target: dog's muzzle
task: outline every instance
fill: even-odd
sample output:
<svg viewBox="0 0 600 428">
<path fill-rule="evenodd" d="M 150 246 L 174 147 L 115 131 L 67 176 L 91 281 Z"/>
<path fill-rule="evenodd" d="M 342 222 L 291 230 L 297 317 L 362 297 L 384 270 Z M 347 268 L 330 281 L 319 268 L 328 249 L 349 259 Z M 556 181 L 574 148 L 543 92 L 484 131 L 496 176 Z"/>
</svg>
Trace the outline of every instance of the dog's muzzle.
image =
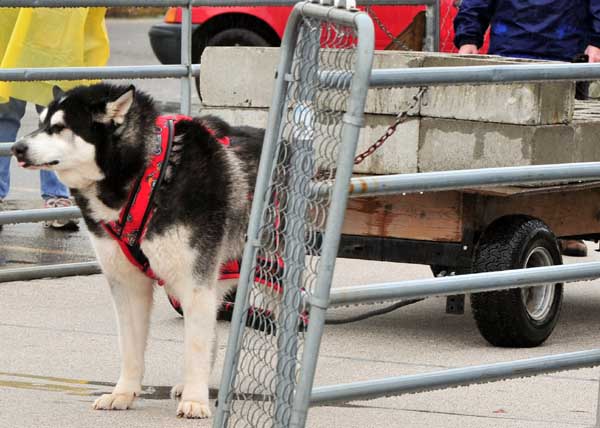
<svg viewBox="0 0 600 428">
<path fill-rule="evenodd" d="M 49 167 L 57 164 L 60 162 L 57 160 L 41 164 L 32 163 L 28 156 L 29 149 L 28 140 L 33 137 L 44 131 L 43 129 L 39 129 L 23 137 L 14 144 L 11 149 L 12 152 L 21 167 L 28 168 L 38 168 Z"/>
<path fill-rule="evenodd" d="M 26 142 L 20 140 L 13 145 L 11 150 L 13 154 L 19 162 L 26 162 L 26 158 L 28 150 L 28 146 Z"/>
</svg>

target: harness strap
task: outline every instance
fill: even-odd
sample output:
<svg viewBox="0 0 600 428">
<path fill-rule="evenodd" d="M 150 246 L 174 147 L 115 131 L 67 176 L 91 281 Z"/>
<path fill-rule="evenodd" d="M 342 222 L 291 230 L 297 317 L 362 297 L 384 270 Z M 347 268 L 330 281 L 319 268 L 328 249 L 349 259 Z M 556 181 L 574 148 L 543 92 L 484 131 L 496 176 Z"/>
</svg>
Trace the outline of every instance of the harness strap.
<svg viewBox="0 0 600 428">
<path fill-rule="evenodd" d="M 102 226 L 111 237 L 116 240 L 127 259 L 147 276 L 158 281 L 159 285 L 164 285 L 163 281 L 154 273 L 146 256 L 141 249 L 141 245 L 146 233 L 147 225 L 155 211 L 154 200 L 155 192 L 163 182 L 172 148 L 175 124 L 182 120 L 191 120 L 189 116 L 179 115 L 159 116 L 156 121 L 156 136 L 154 151 L 150 164 L 142 176 L 137 180 L 130 193 L 127 204 L 120 213 L 118 221 L 100 222 Z M 221 268 L 220 279 L 239 279 L 239 263 L 236 259 L 225 263 Z M 226 146 L 230 145 L 229 137 L 215 138 L 222 144 Z M 206 128 L 211 135 L 215 136 L 214 130 Z"/>
</svg>

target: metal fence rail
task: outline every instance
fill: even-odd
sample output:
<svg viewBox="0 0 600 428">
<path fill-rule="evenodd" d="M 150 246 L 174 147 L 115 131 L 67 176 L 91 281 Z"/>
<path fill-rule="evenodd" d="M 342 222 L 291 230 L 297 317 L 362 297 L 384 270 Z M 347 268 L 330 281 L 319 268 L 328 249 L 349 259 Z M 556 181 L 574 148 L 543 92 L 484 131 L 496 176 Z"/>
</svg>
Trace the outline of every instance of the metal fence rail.
<svg viewBox="0 0 600 428">
<path fill-rule="evenodd" d="M 53 67 L 0 69 L 0 81 L 32 81 L 55 80 L 83 80 L 87 79 L 91 80 L 102 79 L 137 79 L 160 78 L 183 78 L 188 76 L 188 67 L 181 65 L 149 65 L 145 66 L 123 66 L 89 67 L 75 67 L 63 68 Z M 200 72 L 200 65 L 192 65 L 191 69 L 192 76 L 199 76 Z"/>
<path fill-rule="evenodd" d="M 351 196 L 378 195 L 400 193 L 453 190 L 477 187 L 500 186 L 519 184 L 542 184 L 586 180 L 600 180 L 600 162 L 591 162 L 587 163 L 579 163 L 493 168 L 405 174 L 352 178 L 349 192 Z M 323 191 L 319 188 L 316 192 Z"/>
<path fill-rule="evenodd" d="M 101 273 L 100 267 L 97 262 L 82 262 L 76 263 L 61 264 L 23 268 L 0 269 L 0 283 L 15 281 L 22 281 L 46 278 L 85 275 L 89 275 Z"/>
<path fill-rule="evenodd" d="M 58 208 L 46 209 L 16 210 L 0 211 L 0 225 L 35 222 L 59 220 L 66 220 L 81 217 L 81 210 L 77 207 L 56 207 Z"/>
<path fill-rule="evenodd" d="M 595 279 L 600 277 L 600 262 L 589 262 L 566 265 L 521 269 L 484 273 L 469 274 L 436 278 L 404 281 L 395 283 L 385 283 L 343 288 L 337 288 L 331 291 L 329 306 L 339 306 L 393 300 L 415 299 L 428 297 L 453 295 L 461 293 L 472 293 L 485 292 L 551 283 L 582 281 Z M 310 296 L 307 302 L 311 303 Z"/>
<path fill-rule="evenodd" d="M 336 402 L 370 399 L 385 396 L 430 391 L 452 387 L 464 386 L 501 380 L 520 378 L 553 372 L 594 367 L 600 365 L 600 350 L 589 350 L 534 358 L 509 362 L 475 366 L 440 371 L 422 374 L 394 377 L 378 380 L 319 387 L 315 388 L 311 397 L 311 405 L 321 405 Z"/>
</svg>

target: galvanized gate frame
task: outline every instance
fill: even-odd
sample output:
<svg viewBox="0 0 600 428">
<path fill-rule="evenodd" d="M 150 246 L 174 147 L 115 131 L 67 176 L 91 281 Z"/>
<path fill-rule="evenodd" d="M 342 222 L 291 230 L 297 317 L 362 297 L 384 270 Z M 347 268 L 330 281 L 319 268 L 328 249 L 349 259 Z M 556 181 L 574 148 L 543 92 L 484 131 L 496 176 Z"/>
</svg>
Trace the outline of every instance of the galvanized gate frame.
<svg viewBox="0 0 600 428">
<path fill-rule="evenodd" d="M 361 127 L 373 57 L 374 31 L 371 20 L 365 13 L 322 6 L 304 2 L 295 7 L 289 19 L 281 49 L 281 54 L 260 165 L 235 305 L 214 427 L 245 425 L 250 426 L 304 426 L 317 359 L 331 282 L 347 200 L 347 190 L 352 173 L 353 161 Z M 280 285 L 283 289 L 276 327 L 278 338 L 275 364 L 251 360 L 250 365 L 265 363 L 265 367 L 276 370 L 277 386 L 269 388 L 269 373 L 264 373 L 264 379 L 257 379 L 254 391 L 234 391 L 242 354 L 244 334 L 249 334 L 244 327 L 247 322 L 251 287 L 257 283 L 254 272 L 260 268 L 258 259 L 267 258 L 263 253 L 274 252 L 273 259 L 282 260 L 284 272 Z M 320 247 L 320 260 L 314 287 L 304 286 L 305 240 L 309 233 L 303 213 L 321 209 L 310 198 L 312 179 L 318 171 L 320 161 L 325 162 L 322 152 L 328 149 L 316 145 L 320 126 L 329 127 L 331 122 L 316 114 L 325 102 L 329 111 L 340 109 L 341 131 L 336 133 L 341 143 L 330 150 L 337 152 L 333 185 L 322 196 L 329 199 L 327 218 Z M 352 74 L 331 79 L 329 89 L 348 92 L 348 99 L 340 102 L 320 100 L 317 92 L 329 90 L 320 80 L 328 53 L 321 45 L 339 34 L 331 36 L 323 26 L 328 24 L 351 27 L 356 34 L 357 43 L 349 49 L 353 68 Z M 241 395 L 257 391 L 265 389 L 273 394 L 274 408 L 266 411 L 264 418 L 254 418 L 247 414 L 262 410 L 241 409 L 242 415 L 232 409 L 232 403 L 238 399 L 234 394 Z M 274 239 L 264 238 L 266 222 L 273 222 L 273 215 L 267 215 L 269 204 L 277 206 L 273 210 L 285 218 L 285 226 L 281 228 L 282 243 L 279 250 L 268 249 Z M 301 299 L 311 295 L 311 312 L 306 342 L 298 344 L 298 311 L 303 305 Z M 290 174 L 284 178 L 277 176 L 282 151 L 289 152 L 283 164 Z M 304 36 L 310 49 L 302 50 L 299 46 Z M 334 61 L 340 66 L 344 61 L 344 52 Z M 295 85 L 300 87 L 297 98 L 292 99 Z M 289 132 L 284 131 L 287 118 L 291 123 Z M 323 98 L 334 98 L 336 94 L 327 92 Z M 299 369 L 301 378 L 297 386 L 295 380 Z M 343 29 L 334 28 L 329 31 L 344 33 Z M 297 357 L 302 346 L 304 359 Z M 330 134 L 320 143 L 327 144 Z M 280 201 L 284 192 L 287 202 Z M 320 20 L 315 24 L 308 21 L 312 19 Z M 351 36 L 342 33 L 341 39 Z M 270 322 L 264 318 L 261 323 Z M 274 184 L 279 179 L 280 185 Z"/>
<path fill-rule="evenodd" d="M 320 254 L 320 266 L 315 287 L 309 291 L 302 288 L 302 278 L 283 276 L 278 320 L 261 320 L 262 325 L 269 325 L 267 334 L 274 334 L 276 325 L 279 336 L 295 336 L 292 349 L 285 349 L 285 340 L 279 337 L 271 356 L 273 373 L 268 373 L 269 365 L 257 369 L 244 380 L 236 379 L 246 368 L 241 367 L 250 351 L 244 340 L 248 318 L 257 319 L 256 310 L 252 314 L 251 293 L 262 293 L 254 272 L 261 267 L 257 261 L 258 249 L 265 244 L 261 232 L 274 217 L 265 214 L 274 202 L 271 186 L 279 179 L 276 173 L 277 147 L 285 142 L 287 151 L 294 152 L 294 144 L 287 142 L 282 130 L 287 110 L 295 110 L 295 103 L 288 104 L 285 95 L 292 81 L 291 65 L 294 60 L 294 51 L 307 34 L 299 35 L 300 17 L 328 15 L 330 22 L 339 22 L 345 12 L 322 11 L 322 6 L 306 4 L 298 7 L 289 24 L 282 52 L 256 191 L 262 198 L 255 198 L 242 270 L 219 396 L 219 409 L 213 426 L 290 426 L 296 428 L 305 427 L 309 406 L 417 392 L 600 365 L 600 349 L 400 377 L 312 388 L 326 309 L 331 306 L 379 301 L 408 299 L 497 290 L 550 283 L 586 280 L 600 277 L 600 263 L 596 262 L 390 283 L 330 290 L 331 281 L 347 197 L 363 195 L 433 191 L 523 183 L 541 183 L 564 180 L 600 179 L 600 162 L 395 175 L 354 179 L 347 186 L 362 113 L 354 109 L 364 105 L 366 93 L 363 87 L 364 64 L 357 59 L 353 73 L 346 70 L 317 70 L 319 82 L 322 86 L 353 87 L 352 103 L 348 104 L 349 120 L 344 122 L 344 134 L 338 142 L 340 147 L 335 179 L 329 174 L 327 183 L 318 182 L 315 175 L 305 174 L 308 193 L 299 196 L 306 198 L 332 196 Z M 576 80 L 600 76 L 600 65 L 561 65 L 499 66 L 373 70 L 369 80 L 369 87 L 423 86 L 432 84 L 506 82 L 550 80 Z M 310 321 L 304 343 L 300 333 L 287 327 L 290 313 L 310 307 Z M 286 254 L 310 253 L 309 242 L 285 242 L 282 253 L 284 271 L 290 262 Z M 312 214 L 305 204 L 295 204 L 306 223 L 299 228 L 304 234 Z M 236 402 L 257 400 L 256 396 L 272 405 L 242 406 L 232 410 Z M 286 295 L 291 290 L 302 290 L 302 301 L 291 305 Z M 310 151 L 309 169 L 313 168 L 320 153 L 316 145 Z M 293 360 L 290 371 L 280 370 L 282 359 Z M 285 166 L 291 175 L 299 168 L 288 162 Z M 272 425 L 257 416 L 260 412 L 271 417 Z M 284 397 L 281 383 L 293 385 Z M 313 36 L 307 43 L 319 44 L 323 41 Z M 360 46 L 362 36 L 370 32 L 361 28 L 358 37 Z M 263 394 L 252 394 L 243 387 L 260 390 Z M 294 184 L 282 188 L 294 193 Z M 309 103 L 314 116 L 319 108 Z M 312 82 L 307 78 L 306 86 L 312 88 Z M 291 244 L 297 246 L 296 251 L 290 251 Z M 250 359 L 251 371 L 256 360 Z M 294 263 L 304 262 L 297 257 Z"/>
</svg>

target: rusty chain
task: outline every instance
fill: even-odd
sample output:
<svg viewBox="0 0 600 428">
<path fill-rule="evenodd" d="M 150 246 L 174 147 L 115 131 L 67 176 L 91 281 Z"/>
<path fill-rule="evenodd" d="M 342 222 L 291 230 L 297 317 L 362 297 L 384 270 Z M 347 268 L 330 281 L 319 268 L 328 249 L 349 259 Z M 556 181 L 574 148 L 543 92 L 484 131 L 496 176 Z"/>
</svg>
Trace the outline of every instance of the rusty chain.
<svg viewBox="0 0 600 428">
<path fill-rule="evenodd" d="M 397 127 L 408 119 L 410 111 L 415 108 L 425 92 L 427 88 L 425 87 L 420 87 L 418 92 L 412 97 L 412 102 L 407 109 L 399 113 L 396 117 L 396 119 L 393 124 L 389 126 L 383 135 L 373 144 L 366 150 L 355 157 L 354 164 L 358 165 L 371 155 L 385 143 L 389 137 L 395 133 Z"/>
</svg>

